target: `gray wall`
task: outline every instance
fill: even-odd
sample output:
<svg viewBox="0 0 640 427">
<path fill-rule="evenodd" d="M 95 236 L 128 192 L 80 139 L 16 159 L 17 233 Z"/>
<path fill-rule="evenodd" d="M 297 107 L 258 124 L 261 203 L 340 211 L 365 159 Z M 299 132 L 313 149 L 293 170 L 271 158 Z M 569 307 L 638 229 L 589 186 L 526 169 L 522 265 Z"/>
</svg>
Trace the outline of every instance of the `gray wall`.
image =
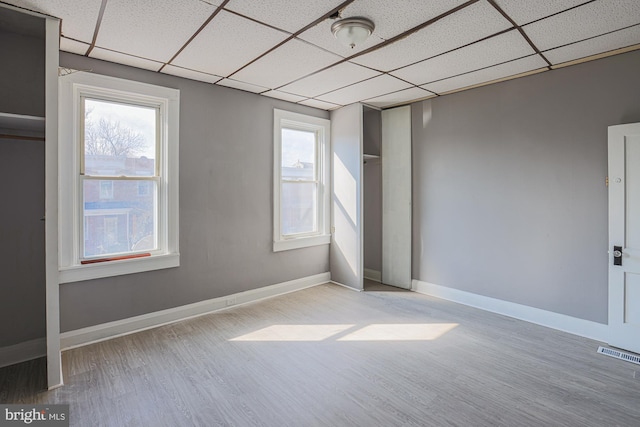
<svg viewBox="0 0 640 427">
<path fill-rule="evenodd" d="M 363 105 L 363 148 L 364 154 L 380 155 L 381 147 L 381 111 Z"/>
<path fill-rule="evenodd" d="M 41 220 L 44 214 L 44 142 L 7 139 L 0 139 L 0 195 L 2 199 L 0 213 L 0 270 L 0 348 L 43 337 L 46 331 L 45 306 L 44 224 Z M 0 8 L 0 51 L 3 55 L 3 61 L 0 67 L 0 112 L 27 115 L 44 116 L 44 20 Z M 13 32 L 20 29 L 24 34 Z"/>
<path fill-rule="evenodd" d="M 380 272 L 382 268 L 382 187 L 381 159 L 368 159 L 363 168 L 363 186 L 364 246 L 364 268 Z M 380 155 L 381 135 L 381 112 L 364 106 L 363 113 L 363 150 L 365 154 Z"/>
<path fill-rule="evenodd" d="M 274 253 L 272 249 L 273 201 L 273 108 L 282 109 L 327 118 L 327 112 L 249 93 L 69 54 L 61 53 L 60 66 L 78 69 L 91 69 L 97 73 L 180 89 L 180 240 L 181 266 L 177 268 L 60 285 L 61 331 L 67 331 L 248 290 L 329 271 L 328 245 Z"/>
<path fill-rule="evenodd" d="M 45 257 L 44 222 L 40 220 L 44 215 L 44 142 L 4 139 L 0 139 L 0 196 L 2 200 L 2 208 L 0 214 L 0 262 L 0 347 L 16 344 L 45 336 L 46 327 L 45 312 Z"/>
<path fill-rule="evenodd" d="M 0 112 L 38 116 L 44 116 L 45 107 L 44 100 L 44 69 L 45 61 L 44 20 L 0 7 L 0 52 L 2 52 L 2 65 L 0 65 Z"/>
<path fill-rule="evenodd" d="M 629 53 L 412 104 L 414 190 L 413 277 L 423 281 L 602 323 L 607 323 L 607 190 L 605 186 L 607 171 L 607 126 L 640 121 L 640 50 Z"/>
</svg>

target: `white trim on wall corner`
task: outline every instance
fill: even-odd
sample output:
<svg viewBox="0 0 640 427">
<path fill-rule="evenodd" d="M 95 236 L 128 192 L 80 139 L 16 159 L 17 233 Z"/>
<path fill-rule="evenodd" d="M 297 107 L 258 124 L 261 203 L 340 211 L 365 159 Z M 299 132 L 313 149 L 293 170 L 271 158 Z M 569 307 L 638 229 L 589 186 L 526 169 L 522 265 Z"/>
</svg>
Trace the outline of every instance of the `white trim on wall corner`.
<svg viewBox="0 0 640 427">
<path fill-rule="evenodd" d="M 443 299 L 514 318 L 602 342 L 607 342 L 608 325 L 569 316 L 532 307 L 488 297 L 413 279 L 412 284 L 412 290 L 419 293 Z"/>
<path fill-rule="evenodd" d="M 364 268 L 364 278 L 370 280 L 375 281 L 381 283 L 381 272 L 376 270 Z"/>
<path fill-rule="evenodd" d="M 46 356 L 46 338 L 39 338 L 9 346 L 0 347 L 0 368 L 30 360 Z"/>
<path fill-rule="evenodd" d="M 203 301 L 120 320 L 66 332 L 61 334 L 61 346 L 63 350 L 67 350 L 85 345 L 126 335 L 196 317 L 231 307 L 281 295 L 330 282 L 330 273 L 327 272 L 247 291 Z"/>
</svg>

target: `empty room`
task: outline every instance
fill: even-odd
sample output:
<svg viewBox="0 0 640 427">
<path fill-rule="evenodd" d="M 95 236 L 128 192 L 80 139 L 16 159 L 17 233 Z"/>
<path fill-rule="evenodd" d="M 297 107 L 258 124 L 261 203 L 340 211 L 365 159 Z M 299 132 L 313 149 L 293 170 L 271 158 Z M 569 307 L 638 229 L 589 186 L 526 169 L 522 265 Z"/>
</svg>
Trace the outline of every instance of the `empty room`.
<svg viewBox="0 0 640 427">
<path fill-rule="evenodd" d="M 636 0 L 139 0 L 0 0 L 0 186 L 3 197 L 0 225 L 0 426 L 640 426 L 640 2 Z"/>
</svg>

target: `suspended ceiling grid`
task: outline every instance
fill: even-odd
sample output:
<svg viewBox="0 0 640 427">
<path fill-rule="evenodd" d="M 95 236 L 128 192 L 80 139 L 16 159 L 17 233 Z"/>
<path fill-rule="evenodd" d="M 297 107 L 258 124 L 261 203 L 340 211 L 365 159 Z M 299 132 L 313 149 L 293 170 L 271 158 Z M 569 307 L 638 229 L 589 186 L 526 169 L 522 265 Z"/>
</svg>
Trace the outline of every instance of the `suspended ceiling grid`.
<svg viewBox="0 0 640 427">
<path fill-rule="evenodd" d="M 640 0 L 401 0 L 391 2 L 387 0 L 136 0 L 5 0 L 1 2 L 61 18 L 61 50 L 77 54 L 242 90 L 328 110 L 358 102 L 382 108 L 427 98 L 502 79 L 544 71 L 602 53 L 640 48 Z M 353 49 L 340 45 L 329 30 L 336 19 L 354 16 L 366 17 L 375 23 L 376 29 L 370 38 Z"/>
</svg>

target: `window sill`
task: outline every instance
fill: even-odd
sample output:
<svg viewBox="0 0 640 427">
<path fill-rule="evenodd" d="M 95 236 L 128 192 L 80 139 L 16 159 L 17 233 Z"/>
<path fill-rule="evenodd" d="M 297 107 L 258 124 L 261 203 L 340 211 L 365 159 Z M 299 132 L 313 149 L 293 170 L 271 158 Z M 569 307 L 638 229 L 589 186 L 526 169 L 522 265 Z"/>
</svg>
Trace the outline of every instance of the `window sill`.
<svg viewBox="0 0 640 427">
<path fill-rule="evenodd" d="M 302 248 L 321 245 L 330 244 L 331 237 L 328 233 L 327 235 L 323 235 L 307 237 L 303 237 L 286 240 L 274 241 L 273 244 L 273 251 L 276 252 Z"/>
<path fill-rule="evenodd" d="M 59 272 L 59 283 L 68 283 L 136 273 L 176 267 L 180 266 L 180 257 L 179 253 L 174 253 L 170 254 L 156 255 L 150 257 L 138 258 L 82 265 L 76 265 L 65 267 L 60 267 Z"/>
</svg>

